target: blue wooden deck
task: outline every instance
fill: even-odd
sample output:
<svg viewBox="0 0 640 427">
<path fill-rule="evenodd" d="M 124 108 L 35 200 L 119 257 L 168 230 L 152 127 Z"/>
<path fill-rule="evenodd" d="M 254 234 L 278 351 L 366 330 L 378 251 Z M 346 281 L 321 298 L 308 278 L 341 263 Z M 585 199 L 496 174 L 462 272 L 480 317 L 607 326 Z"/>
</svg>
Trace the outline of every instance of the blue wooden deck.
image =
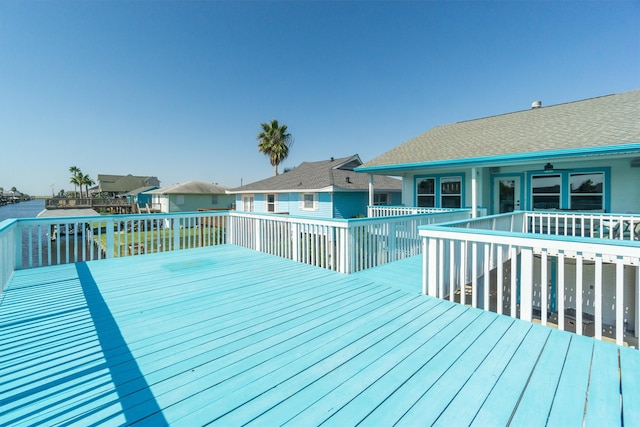
<svg viewBox="0 0 640 427">
<path fill-rule="evenodd" d="M 638 425 L 640 419 L 640 352 L 420 295 L 419 260 L 408 260 L 354 275 L 344 275 L 232 246 L 216 247 L 16 271 L 0 301 L 0 425 L 107 424 L 150 425 L 320 425 L 428 425 L 543 425 Z"/>
</svg>

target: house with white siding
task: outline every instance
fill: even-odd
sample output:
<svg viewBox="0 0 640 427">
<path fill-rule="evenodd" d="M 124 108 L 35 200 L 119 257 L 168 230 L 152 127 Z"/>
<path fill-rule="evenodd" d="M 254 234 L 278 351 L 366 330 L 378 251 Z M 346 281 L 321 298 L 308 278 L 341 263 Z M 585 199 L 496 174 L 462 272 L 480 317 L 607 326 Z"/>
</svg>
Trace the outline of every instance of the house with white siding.
<svg viewBox="0 0 640 427">
<path fill-rule="evenodd" d="M 345 219 L 366 216 L 369 202 L 369 181 L 365 175 L 354 172 L 354 168 L 363 164 L 358 154 L 346 157 L 313 162 L 304 162 L 295 168 L 285 173 L 226 191 L 235 195 L 236 210 L 246 212 L 280 213 L 321 218 L 336 218 Z M 400 180 L 383 175 L 377 175 L 374 180 L 375 190 L 372 194 L 373 205 L 390 205 L 399 204 L 402 184 Z"/>
</svg>

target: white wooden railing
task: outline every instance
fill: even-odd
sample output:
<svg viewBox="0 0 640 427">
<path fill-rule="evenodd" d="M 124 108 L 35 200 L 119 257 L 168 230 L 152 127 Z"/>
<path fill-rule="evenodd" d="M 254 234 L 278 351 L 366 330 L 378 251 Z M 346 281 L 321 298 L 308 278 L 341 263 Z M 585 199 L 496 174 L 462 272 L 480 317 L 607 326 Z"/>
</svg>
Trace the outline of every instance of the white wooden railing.
<svg viewBox="0 0 640 427">
<path fill-rule="evenodd" d="M 419 233 L 423 238 L 423 293 L 531 321 L 536 318 L 545 325 L 553 321 L 559 329 L 568 330 L 602 339 L 603 333 L 614 336 L 617 343 L 622 345 L 626 332 L 633 330 L 638 337 L 640 295 L 640 242 L 629 235 L 612 236 L 611 224 L 636 223 L 638 216 L 628 215 L 603 215 L 595 214 L 521 212 L 422 228 Z"/>
<path fill-rule="evenodd" d="M 368 218 L 394 216 L 424 214 L 448 212 L 456 211 L 456 209 L 430 208 L 424 207 L 392 206 L 377 205 L 375 206 L 368 206 Z"/>
<path fill-rule="evenodd" d="M 429 214 L 406 215 L 395 217 L 369 218 L 343 220 L 329 219 L 325 220 L 270 214 L 229 212 L 228 243 L 245 247 L 278 256 L 348 274 L 419 254 L 421 246 L 418 228 L 423 225 L 467 219 L 471 215 L 467 209 Z"/>
<path fill-rule="evenodd" d="M 129 256 L 214 245 L 226 243 L 226 230 L 227 212 L 200 212 L 196 213 L 92 216 L 72 217 L 31 218 L 7 220 L 0 224 L 0 291 L 13 271 L 28 268 L 108 258 Z"/>
<path fill-rule="evenodd" d="M 421 241 L 417 229 L 422 225 L 465 219 L 471 215 L 466 209 L 425 215 L 404 215 L 400 217 L 369 218 L 348 220 L 323 220 L 280 215 L 217 211 L 207 211 L 187 213 L 138 214 L 77 217 L 36 218 L 8 220 L 0 224 L 0 292 L 14 270 L 82 261 L 131 256 L 222 244 L 234 244 L 301 262 L 346 273 L 350 273 L 419 254 Z"/>
</svg>

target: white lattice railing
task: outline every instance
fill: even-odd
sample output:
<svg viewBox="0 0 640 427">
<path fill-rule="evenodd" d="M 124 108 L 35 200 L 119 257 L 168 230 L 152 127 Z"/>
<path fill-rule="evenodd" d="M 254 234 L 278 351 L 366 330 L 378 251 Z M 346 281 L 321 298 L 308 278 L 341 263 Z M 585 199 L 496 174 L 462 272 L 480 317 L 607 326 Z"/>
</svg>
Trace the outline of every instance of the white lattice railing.
<svg viewBox="0 0 640 427">
<path fill-rule="evenodd" d="M 545 325 L 552 318 L 557 327 L 602 339 L 603 333 L 614 336 L 617 343 L 622 345 L 625 334 L 633 330 L 637 338 L 639 329 L 640 241 L 611 237 L 610 227 L 605 230 L 603 224 L 620 224 L 625 221 L 634 224 L 638 217 L 625 215 L 559 214 L 543 215 L 537 212 L 520 212 L 438 226 L 423 227 L 419 232 L 423 239 L 423 293 L 463 303 L 530 321 L 536 317 Z"/>
</svg>

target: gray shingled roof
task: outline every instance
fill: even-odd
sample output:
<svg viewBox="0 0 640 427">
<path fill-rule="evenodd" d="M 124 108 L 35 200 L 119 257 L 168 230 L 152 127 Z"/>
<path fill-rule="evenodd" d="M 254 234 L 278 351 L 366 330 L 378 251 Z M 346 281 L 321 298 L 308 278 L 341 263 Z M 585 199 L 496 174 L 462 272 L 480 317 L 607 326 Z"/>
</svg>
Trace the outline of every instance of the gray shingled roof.
<svg viewBox="0 0 640 427">
<path fill-rule="evenodd" d="M 253 192 L 289 192 L 329 190 L 338 191 L 368 191 L 368 175 L 354 172 L 353 168 L 363 164 L 357 154 L 349 157 L 312 162 L 303 162 L 297 167 L 285 173 L 229 190 L 228 193 Z M 402 185 L 400 180 L 384 176 L 375 176 L 374 181 L 375 190 L 400 190 Z"/>
<path fill-rule="evenodd" d="M 454 164 L 462 159 L 484 159 L 500 156 L 524 156 L 528 153 L 553 152 L 579 152 L 585 149 L 633 144 L 640 144 L 640 90 L 628 92 L 506 114 L 439 126 L 421 134 L 364 164 L 359 170 L 374 170 L 394 165 L 406 166 L 449 161 Z"/>
<path fill-rule="evenodd" d="M 227 189 L 228 188 L 220 185 L 207 183 L 198 181 L 191 181 L 181 184 L 176 184 L 166 187 L 160 188 L 155 190 L 147 191 L 146 194 L 160 194 L 164 195 L 169 194 L 225 194 Z"/>
<path fill-rule="evenodd" d="M 157 177 L 125 175 L 118 175 L 98 174 L 98 186 L 102 192 L 125 192 L 132 191 L 138 188 L 149 185 L 154 182 L 158 182 Z"/>
</svg>

